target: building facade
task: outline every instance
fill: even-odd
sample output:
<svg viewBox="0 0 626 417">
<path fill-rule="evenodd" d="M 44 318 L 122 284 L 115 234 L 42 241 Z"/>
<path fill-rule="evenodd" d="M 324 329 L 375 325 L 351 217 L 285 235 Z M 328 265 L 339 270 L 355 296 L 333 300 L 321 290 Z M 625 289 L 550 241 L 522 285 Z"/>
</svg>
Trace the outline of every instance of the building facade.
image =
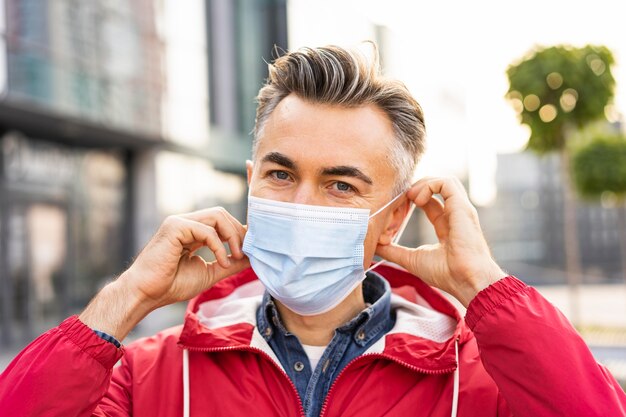
<svg viewBox="0 0 626 417">
<path fill-rule="evenodd" d="M 498 165 L 496 177 L 497 195 L 493 205 L 479 208 L 481 223 L 495 258 L 504 268 L 530 282 L 537 284 L 562 284 L 566 282 L 563 231 L 563 185 L 559 154 L 551 154 L 541 157 L 529 152 L 498 155 Z M 582 275 L 580 283 L 620 282 L 622 278 L 620 258 L 620 243 L 617 225 L 617 211 L 624 208 L 614 207 L 607 201 L 590 202 L 577 200 L 576 207 Z"/>
<path fill-rule="evenodd" d="M 42 331 L 83 308 L 96 291 L 126 268 L 166 215 L 222 204 L 243 220 L 246 190 L 244 160 L 250 156 L 251 138 L 248 133 L 254 121 L 254 96 L 265 77 L 273 44 L 286 49 L 286 3 L 277 0 L 249 1 L 194 0 L 182 3 L 169 0 L 98 1 L 62 0 L 0 0 L 0 347 L 19 348 Z M 227 60 L 228 47 L 235 44 L 236 54 Z M 228 77 L 223 86 L 218 80 Z"/>
</svg>

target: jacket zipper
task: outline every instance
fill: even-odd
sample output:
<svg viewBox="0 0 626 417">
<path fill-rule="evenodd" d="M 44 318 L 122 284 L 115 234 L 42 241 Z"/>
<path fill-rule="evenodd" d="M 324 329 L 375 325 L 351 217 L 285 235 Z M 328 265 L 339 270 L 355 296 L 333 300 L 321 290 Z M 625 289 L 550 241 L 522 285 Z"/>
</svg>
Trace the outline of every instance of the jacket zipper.
<svg viewBox="0 0 626 417">
<path fill-rule="evenodd" d="M 304 411 L 303 405 L 300 399 L 297 389 L 285 371 L 279 366 L 275 362 L 267 353 L 260 349 L 248 346 L 230 347 L 208 348 L 189 347 L 181 345 L 184 349 L 191 351 L 200 352 L 212 352 L 235 351 L 239 350 L 242 351 L 247 351 L 254 352 L 260 354 L 268 360 L 285 378 L 288 382 L 292 390 L 292 392 L 295 396 L 296 401 L 301 417 L 306 417 Z"/>
<path fill-rule="evenodd" d="M 411 370 L 422 373 L 434 375 L 453 372 L 457 367 L 453 367 L 439 370 L 428 370 L 414 366 L 391 356 L 377 353 L 368 353 L 370 354 L 365 354 L 358 357 L 349 362 L 338 375 L 331 386 L 327 394 L 321 409 L 320 416 L 321 417 L 325 416 L 328 403 L 337 384 L 348 368 L 356 362 L 364 359 L 368 359 L 373 356 L 390 360 Z"/>
</svg>

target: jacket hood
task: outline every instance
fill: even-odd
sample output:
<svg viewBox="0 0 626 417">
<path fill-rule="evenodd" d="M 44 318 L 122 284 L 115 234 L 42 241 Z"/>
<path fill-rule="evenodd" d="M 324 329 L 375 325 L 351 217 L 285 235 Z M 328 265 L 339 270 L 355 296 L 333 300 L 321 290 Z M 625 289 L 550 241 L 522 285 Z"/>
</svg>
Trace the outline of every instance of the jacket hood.
<svg viewBox="0 0 626 417">
<path fill-rule="evenodd" d="M 431 287 L 415 276 L 402 269 L 385 264 L 373 269 L 388 281 L 392 289 L 392 310 L 396 315 L 396 323 L 391 331 L 372 346 L 366 353 L 380 353 L 406 365 L 429 372 L 440 372 L 451 371 L 456 368 L 455 341 L 462 345 L 473 337 L 456 307 L 438 290 Z M 249 268 L 218 283 L 210 289 L 198 295 L 189 302 L 186 313 L 184 326 L 178 344 L 187 349 L 206 351 L 259 348 L 274 358 L 273 353 L 256 328 L 256 310 L 260 304 L 264 288 L 252 269 Z"/>
</svg>

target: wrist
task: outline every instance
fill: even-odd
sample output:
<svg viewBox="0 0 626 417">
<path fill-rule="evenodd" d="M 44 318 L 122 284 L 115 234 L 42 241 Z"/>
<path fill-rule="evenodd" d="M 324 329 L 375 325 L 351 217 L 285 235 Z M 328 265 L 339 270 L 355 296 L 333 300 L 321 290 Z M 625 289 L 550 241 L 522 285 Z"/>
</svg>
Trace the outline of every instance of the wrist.
<svg viewBox="0 0 626 417">
<path fill-rule="evenodd" d="M 488 265 L 477 272 L 470 275 L 468 279 L 465 281 L 467 285 L 463 289 L 457 298 L 467 308 L 474 297 L 483 290 L 498 281 L 510 275 L 504 271 L 492 260 Z"/>
<path fill-rule="evenodd" d="M 115 281 L 105 286 L 92 300 L 79 317 L 82 322 L 90 328 L 104 332 L 112 336 L 121 342 L 136 325 L 149 313 L 157 307 L 148 301 L 141 298 L 126 286 L 122 276 Z"/>
</svg>

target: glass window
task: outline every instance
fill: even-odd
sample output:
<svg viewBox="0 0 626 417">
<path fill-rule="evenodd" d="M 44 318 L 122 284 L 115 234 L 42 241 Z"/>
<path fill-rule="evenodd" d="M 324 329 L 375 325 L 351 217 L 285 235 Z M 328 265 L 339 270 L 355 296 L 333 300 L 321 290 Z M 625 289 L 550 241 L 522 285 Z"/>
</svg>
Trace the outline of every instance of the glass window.
<svg viewBox="0 0 626 417">
<path fill-rule="evenodd" d="M 1 344 L 20 346 L 69 315 L 80 311 L 97 290 L 122 270 L 128 257 L 130 230 L 127 213 L 127 170 L 124 153 L 111 149 L 79 149 L 31 139 L 15 133 L 10 133 L 2 137 L 0 143 L 4 180 L 3 196 L 0 202 L 1 269 L 0 316 Z"/>
</svg>

